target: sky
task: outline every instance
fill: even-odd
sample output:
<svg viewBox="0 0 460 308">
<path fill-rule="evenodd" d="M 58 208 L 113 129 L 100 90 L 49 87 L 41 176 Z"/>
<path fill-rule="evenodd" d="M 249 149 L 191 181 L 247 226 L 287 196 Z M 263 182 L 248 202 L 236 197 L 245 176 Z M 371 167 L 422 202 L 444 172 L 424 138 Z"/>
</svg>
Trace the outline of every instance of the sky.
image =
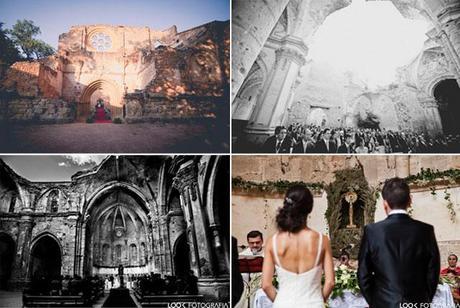
<svg viewBox="0 0 460 308">
<path fill-rule="evenodd" d="M 34 21 L 35 25 L 39 26 L 43 33 L 38 37 L 57 49 L 59 35 L 68 31 L 72 25 L 97 24 L 124 25 L 129 26 L 146 26 L 158 30 L 163 30 L 176 25 L 179 32 L 216 20 L 229 20 L 229 0 L 118 0 L 37 0 L 0 0 L 0 22 L 5 23 L 4 28 L 11 28 L 18 19 L 28 19 Z"/>
<path fill-rule="evenodd" d="M 348 70 L 354 72 L 358 78 L 368 83 L 370 88 L 387 85 L 394 81 L 396 76 L 396 68 L 410 63 L 422 49 L 424 41 L 428 38 L 426 34 L 429 25 L 426 21 L 405 19 L 390 1 L 377 1 L 353 0 L 351 5 L 328 16 L 325 21 L 318 29 L 314 36 L 309 52 L 309 56 L 313 61 L 325 63 L 343 72 Z"/>
<path fill-rule="evenodd" d="M 99 164 L 106 156 L 104 155 L 92 155 L 79 154 L 75 155 L 30 155 L 0 156 L 0 159 L 3 159 L 8 166 L 21 176 L 31 181 L 46 182 L 51 182 L 70 181 L 72 175 L 79 171 L 90 169 Z"/>
</svg>

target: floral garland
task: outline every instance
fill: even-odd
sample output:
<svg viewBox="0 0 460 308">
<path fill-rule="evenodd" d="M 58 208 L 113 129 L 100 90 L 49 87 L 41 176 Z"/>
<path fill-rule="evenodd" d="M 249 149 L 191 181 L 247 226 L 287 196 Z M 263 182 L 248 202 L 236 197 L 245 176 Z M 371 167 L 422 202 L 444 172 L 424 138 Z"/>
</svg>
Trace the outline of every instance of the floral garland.
<svg viewBox="0 0 460 308">
<path fill-rule="evenodd" d="M 278 193 L 283 194 L 293 185 L 302 185 L 307 187 L 316 193 L 321 192 L 324 188 L 324 183 L 314 182 L 316 183 L 308 183 L 300 181 L 289 181 L 285 180 L 271 181 L 266 181 L 259 183 L 245 180 L 240 177 L 233 177 L 232 180 L 232 185 L 233 189 L 239 189 L 243 191 L 250 192 L 252 191 L 255 192 Z"/>
</svg>

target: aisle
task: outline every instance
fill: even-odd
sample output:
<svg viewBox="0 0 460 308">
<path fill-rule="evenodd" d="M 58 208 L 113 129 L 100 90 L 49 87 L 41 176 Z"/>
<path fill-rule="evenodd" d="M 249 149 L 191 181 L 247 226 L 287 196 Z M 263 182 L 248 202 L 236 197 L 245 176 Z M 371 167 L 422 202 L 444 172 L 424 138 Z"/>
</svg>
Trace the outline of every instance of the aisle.
<svg viewBox="0 0 460 308">
<path fill-rule="evenodd" d="M 118 288 L 114 289 L 111 289 L 108 297 L 102 306 L 103 307 L 138 307 L 132 297 L 130 293 L 130 290 L 126 288 Z"/>
</svg>

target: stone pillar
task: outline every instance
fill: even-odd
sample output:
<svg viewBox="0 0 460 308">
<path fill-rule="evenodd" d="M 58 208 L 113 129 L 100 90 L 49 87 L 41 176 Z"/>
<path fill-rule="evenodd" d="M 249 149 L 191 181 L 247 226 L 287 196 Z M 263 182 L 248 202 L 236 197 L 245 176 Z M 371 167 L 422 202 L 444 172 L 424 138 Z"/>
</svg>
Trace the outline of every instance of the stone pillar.
<svg viewBox="0 0 460 308">
<path fill-rule="evenodd" d="M 275 127 L 283 124 L 284 115 L 290 102 L 293 98 L 293 94 L 300 69 L 306 62 L 306 57 L 308 49 L 301 39 L 293 37 L 286 37 L 280 43 L 280 47 L 276 51 L 276 60 L 274 66 L 267 79 L 266 85 L 246 129 L 248 141 L 252 143 L 263 143 L 268 135 L 273 133 Z"/>
<path fill-rule="evenodd" d="M 19 227 L 20 231 L 16 243 L 17 247 L 12 270 L 10 282 L 12 289 L 21 289 L 25 288 L 30 281 L 29 265 L 30 259 L 30 255 L 32 230 L 34 225 L 33 216 L 25 215 L 20 217 Z"/>
<path fill-rule="evenodd" d="M 286 107 L 283 113 L 281 124 L 284 126 L 288 126 L 289 125 L 288 120 L 289 122 L 289 113 L 291 112 L 292 104 L 294 99 L 295 93 L 297 89 L 301 82 L 301 78 L 302 78 L 299 73 L 298 76 L 296 80 L 292 86 L 291 89 L 288 100 L 287 101 Z"/>
<path fill-rule="evenodd" d="M 438 105 L 435 99 L 431 97 L 425 97 L 421 99 L 419 98 L 420 103 L 424 109 L 426 121 L 426 125 L 428 132 L 431 136 L 435 136 L 443 132 L 441 118 L 439 112 Z"/>
<path fill-rule="evenodd" d="M 290 0 L 266 0 L 262 1 L 252 0 L 232 0 L 232 102 L 235 97 L 248 73 L 273 29 Z"/>
<path fill-rule="evenodd" d="M 198 171 L 197 164 L 192 161 L 187 161 L 181 166 L 174 179 L 173 184 L 181 195 L 181 204 L 183 208 L 184 216 L 187 226 L 186 232 L 191 254 L 191 267 L 198 278 L 198 286 L 199 292 L 208 298 L 219 299 L 223 294 L 225 297 L 225 292 L 221 291 L 223 285 L 228 289 L 228 277 L 225 278 L 227 282 L 222 283 L 221 279 L 217 278 L 216 272 L 213 265 L 211 240 L 209 232 L 209 224 L 207 220 L 206 210 L 203 206 L 198 181 Z"/>
<path fill-rule="evenodd" d="M 460 2 L 456 1 L 455 5 L 453 1 L 449 6 L 447 6 L 437 18 L 441 28 L 438 36 L 440 37 L 442 43 L 450 57 L 452 61 L 455 66 L 455 72 L 457 81 L 460 87 L 460 12 Z"/>
</svg>

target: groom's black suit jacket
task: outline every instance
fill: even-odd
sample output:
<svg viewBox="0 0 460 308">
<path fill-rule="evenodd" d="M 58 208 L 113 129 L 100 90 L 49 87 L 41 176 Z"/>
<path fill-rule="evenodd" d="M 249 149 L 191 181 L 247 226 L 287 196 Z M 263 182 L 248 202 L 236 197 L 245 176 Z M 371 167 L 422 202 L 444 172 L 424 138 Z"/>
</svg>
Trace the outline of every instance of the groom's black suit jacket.
<svg viewBox="0 0 460 308">
<path fill-rule="evenodd" d="M 383 221 L 365 226 L 359 254 L 359 261 L 358 278 L 361 291 L 371 308 L 400 308 L 400 303 L 431 303 L 437 287 L 440 270 L 440 257 L 433 227 L 428 224 L 415 220 L 404 214 L 391 214 Z"/>
</svg>

